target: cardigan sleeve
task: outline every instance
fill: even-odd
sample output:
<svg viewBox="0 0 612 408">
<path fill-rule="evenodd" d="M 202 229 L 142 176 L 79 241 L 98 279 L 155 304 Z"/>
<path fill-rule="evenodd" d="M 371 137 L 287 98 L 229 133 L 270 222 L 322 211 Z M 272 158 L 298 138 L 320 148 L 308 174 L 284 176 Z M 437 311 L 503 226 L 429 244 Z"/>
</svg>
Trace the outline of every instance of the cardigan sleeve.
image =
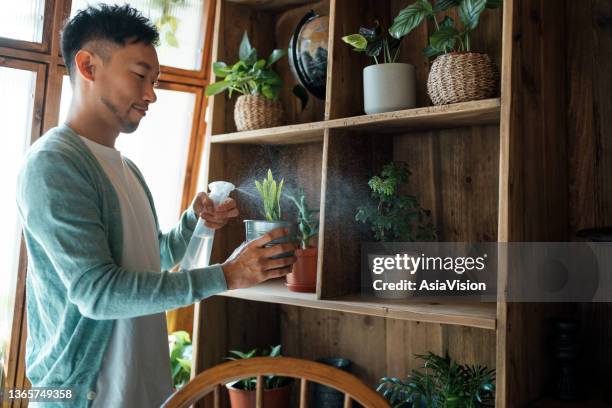
<svg viewBox="0 0 612 408">
<path fill-rule="evenodd" d="M 42 279 L 59 279 L 66 288 L 68 300 L 77 306 L 82 315 L 94 319 L 115 319 L 132 317 L 156 313 L 188 305 L 227 289 L 223 272 L 220 265 L 171 273 L 166 270 L 161 272 L 140 270 L 127 270 L 117 265 L 112 258 L 102 217 L 102 210 L 98 200 L 99 194 L 75 161 L 63 152 L 51 150 L 38 150 L 29 156 L 19 175 L 17 190 L 17 202 L 24 233 L 37 242 L 43 251 L 29 256 L 39 257 L 33 264 L 40 266 L 37 270 L 32 269 L 30 273 L 43 274 Z"/>
</svg>

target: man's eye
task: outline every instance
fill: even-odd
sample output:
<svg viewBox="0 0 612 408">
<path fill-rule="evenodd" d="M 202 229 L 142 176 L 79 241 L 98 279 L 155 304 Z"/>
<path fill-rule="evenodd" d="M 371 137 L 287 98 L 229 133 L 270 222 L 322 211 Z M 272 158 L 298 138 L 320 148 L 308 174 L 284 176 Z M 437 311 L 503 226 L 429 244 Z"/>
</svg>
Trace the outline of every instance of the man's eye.
<svg viewBox="0 0 612 408">
<path fill-rule="evenodd" d="M 144 79 L 146 77 L 143 75 L 139 74 L 135 72 L 134 74 L 140 78 L 140 79 Z"/>
</svg>

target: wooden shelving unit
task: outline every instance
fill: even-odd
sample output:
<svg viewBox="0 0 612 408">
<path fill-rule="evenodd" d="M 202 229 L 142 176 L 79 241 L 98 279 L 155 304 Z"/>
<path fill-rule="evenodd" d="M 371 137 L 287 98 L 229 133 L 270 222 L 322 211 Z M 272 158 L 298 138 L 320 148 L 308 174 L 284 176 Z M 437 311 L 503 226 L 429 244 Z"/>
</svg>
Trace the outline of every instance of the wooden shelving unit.
<svg viewBox="0 0 612 408">
<path fill-rule="evenodd" d="M 419 365 L 413 354 L 429 352 L 446 353 L 463 362 L 497 368 L 497 408 L 525 406 L 545 395 L 550 372 L 547 350 L 547 319 L 567 313 L 598 317 L 586 324 L 590 349 L 603 355 L 589 364 L 589 370 L 606 379 L 612 364 L 609 343 L 592 333 L 610 332 L 611 311 L 608 305 L 512 304 L 500 300 L 495 304 L 420 303 L 416 301 L 385 301 L 360 296 L 360 244 L 365 235 L 354 220 L 354 209 L 368 197 L 367 180 L 391 160 L 406 161 L 412 173 L 408 188 L 432 213 L 441 241 L 469 242 L 544 241 L 572 240 L 576 229 L 612 223 L 612 187 L 604 182 L 612 170 L 612 154 L 597 147 L 612 145 L 605 125 L 612 125 L 612 101 L 609 95 L 612 67 L 612 43 L 604 21 L 612 17 L 612 6 L 604 0 L 581 2 L 559 0 L 553 9 L 542 10 L 541 0 L 504 0 L 503 10 L 485 11 L 471 41 L 473 49 L 487 53 L 501 70 L 500 98 L 443 106 L 431 106 L 425 89 L 430 63 L 421 53 L 430 33 L 424 24 L 402 41 L 401 60 L 416 65 L 418 108 L 364 116 L 362 104 L 362 69 L 370 62 L 341 42 L 341 37 L 376 18 L 386 26 L 411 0 L 325 0 L 313 2 L 277 0 L 272 7 L 217 0 L 212 61 L 234 61 L 244 28 L 262 56 L 276 47 L 285 48 L 297 22 L 309 9 L 330 17 L 326 100 L 312 99 L 303 112 L 289 89 L 280 96 L 287 115 L 287 126 L 237 133 L 233 120 L 234 101 L 221 94 L 209 100 L 210 114 L 203 160 L 204 181 L 227 180 L 246 187 L 270 168 L 289 185 L 304 187 L 310 203 L 320 203 L 320 222 L 317 294 L 290 293 L 279 280 L 209 298 L 197 305 L 194 331 L 195 373 L 222 362 L 230 349 L 249 349 L 281 343 L 285 355 L 304 358 L 343 357 L 353 361 L 353 372 L 370 385 L 387 375 L 403 377 Z M 216 234 L 212 261 L 221 262 L 244 240 L 243 223 L 235 221 Z M 259 213 L 247 195 L 235 194 L 243 219 L 256 218 Z M 498 293 L 503 294 L 513 274 L 502 267 L 498 279 Z M 286 60 L 279 61 L 277 68 L 286 84 L 295 83 Z"/>
<path fill-rule="evenodd" d="M 433 303 L 413 301 L 392 301 L 370 297 L 366 298 L 359 295 L 346 295 L 338 298 L 327 300 L 318 300 L 316 294 L 291 292 L 286 289 L 284 279 L 275 279 L 251 288 L 227 291 L 223 296 L 240 299 L 328 310 L 405 320 L 432 323 L 451 324 L 495 330 L 496 326 L 496 305 L 489 303 Z"/>
</svg>

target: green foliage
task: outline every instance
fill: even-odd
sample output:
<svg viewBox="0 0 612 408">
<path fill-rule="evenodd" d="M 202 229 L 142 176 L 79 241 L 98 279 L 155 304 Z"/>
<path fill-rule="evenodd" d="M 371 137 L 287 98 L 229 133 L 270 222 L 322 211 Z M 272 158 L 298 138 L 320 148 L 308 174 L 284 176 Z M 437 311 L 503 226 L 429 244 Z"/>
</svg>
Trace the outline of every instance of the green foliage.
<svg viewBox="0 0 612 408">
<path fill-rule="evenodd" d="M 301 249 L 308 249 L 308 242 L 311 237 L 317 235 L 319 230 L 319 222 L 317 217 L 315 214 L 320 210 L 310 209 L 307 205 L 303 188 L 299 188 L 297 195 L 285 194 L 295 205 L 298 211 L 298 224 L 300 232 Z"/>
<path fill-rule="evenodd" d="M 206 86 L 205 96 L 215 95 L 228 90 L 230 98 L 233 92 L 248 95 L 261 95 L 272 100 L 277 100 L 283 85 L 280 75 L 271 68 L 279 59 L 286 55 L 286 51 L 281 49 L 274 49 L 267 59 L 258 58 L 257 51 L 250 43 L 247 32 L 245 30 L 239 48 L 239 60 L 232 66 L 220 61 L 213 63 L 213 71 L 215 76 L 224 80 Z M 308 96 L 301 86 L 297 85 L 293 88 L 293 92 L 301 101 L 302 109 L 307 105 Z"/>
<path fill-rule="evenodd" d="M 399 54 L 399 46 L 402 39 L 389 38 L 385 30 L 382 29 L 379 22 L 375 19 L 373 28 L 360 27 L 358 34 L 350 34 L 341 38 L 344 42 L 352 46 L 354 51 L 364 53 L 368 56 L 373 58 L 377 65 L 379 62 L 380 54 L 383 54 L 382 58 L 384 63 L 392 63 L 396 61 Z"/>
<path fill-rule="evenodd" d="M 481 15 L 486 9 L 499 8 L 504 0 L 437 0 L 433 6 L 429 0 L 419 0 L 400 11 L 389 30 L 390 35 L 395 38 L 402 38 L 429 18 L 434 23 L 435 29 L 429 40 L 429 44 L 423 51 L 426 56 L 431 57 L 454 51 L 470 51 L 470 33 L 476 29 Z M 458 7 L 459 16 L 463 27 L 457 27 L 455 21 L 447 15 L 439 22 L 437 15 L 445 12 L 454 7 Z"/>
<path fill-rule="evenodd" d="M 159 19 L 155 21 L 156 28 L 160 34 L 160 40 L 168 46 L 178 48 L 179 44 L 176 38 L 176 33 L 178 26 L 180 20 L 171 14 L 171 7 L 176 5 L 185 4 L 186 0 L 154 0 L 152 5 L 156 8 L 161 8 L 162 13 Z"/>
<path fill-rule="evenodd" d="M 192 345 L 189 333 L 182 331 L 176 331 L 169 335 L 170 358 L 173 384 L 177 389 L 183 386 L 190 380 L 191 372 L 192 350 Z"/>
<path fill-rule="evenodd" d="M 268 169 L 267 178 L 262 180 L 261 182 L 256 180 L 255 183 L 257 189 L 261 196 L 263 203 L 264 215 L 267 221 L 277 221 L 281 219 L 281 213 L 280 200 L 284 182 L 284 178 L 277 184 L 273 177 L 270 169 Z"/>
<path fill-rule="evenodd" d="M 405 242 L 418 241 L 428 241 L 436 238 L 435 230 L 430 220 L 430 211 L 421 208 L 417 198 L 413 196 L 400 194 L 399 190 L 400 186 L 408 181 L 409 173 L 405 163 L 393 162 L 384 166 L 380 176 L 376 176 L 370 179 L 368 183 L 372 191 L 370 196 L 377 204 L 359 207 L 355 218 L 359 223 L 370 224 L 375 240 L 384 242 L 393 241 Z"/>
<path fill-rule="evenodd" d="M 280 357 L 281 355 L 281 345 L 271 346 L 269 351 L 258 355 L 258 349 L 253 349 L 248 352 L 243 352 L 235 350 L 231 350 L 230 353 L 234 355 L 225 358 L 228 360 L 233 360 L 246 359 L 259 356 Z M 288 384 L 292 380 L 288 377 L 276 376 L 264 376 L 264 389 L 269 390 L 269 389 L 280 388 Z M 256 390 L 256 377 L 251 377 L 237 381 L 233 387 L 244 390 Z"/>
<path fill-rule="evenodd" d="M 494 406 L 495 396 L 495 370 L 480 366 L 461 365 L 452 361 L 448 356 L 442 357 L 430 352 L 426 355 L 416 355 L 416 357 L 424 362 L 423 372 L 415 370 L 404 380 L 394 377 L 385 377 L 379 380 L 377 390 L 395 407 L 456 408 L 477 408 Z"/>
</svg>

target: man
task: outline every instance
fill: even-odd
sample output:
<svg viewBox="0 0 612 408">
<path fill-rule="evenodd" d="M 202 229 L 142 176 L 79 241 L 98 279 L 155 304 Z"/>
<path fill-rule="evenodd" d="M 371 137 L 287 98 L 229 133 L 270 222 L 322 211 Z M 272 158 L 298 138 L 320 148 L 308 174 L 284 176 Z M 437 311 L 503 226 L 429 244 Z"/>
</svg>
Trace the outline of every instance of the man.
<svg viewBox="0 0 612 408">
<path fill-rule="evenodd" d="M 30 147 L 18 180 L 18 206 L 29 257 L 27 281 L 28 334 L 26 360 L 26 373 L 33 386 L 72 389 L 72 399 L 58 406 L 129 407 L 158 407 L 171 393 L 171 378 L 164 311 L 191 304 L 209 296 L 230 289 L 251 286 L 264 280 L 285 275 L 296 258 L 270 259 L 274 255 L 293 250 L 294 243 L 265 248 L 264 244 L 288 233 L 281 228 L 243 246 L 225 264 L 169 274 L 168 270 L 181 261 L 199 216 L 212 228 L 219 228 L 239 214 L 235 202 L 230 198 L 215 209 L 205 193 L 199 193 L 173 229 L 166 233 L 160 232 L 150 192 L 136 166 L 113 147 L 118 134 L 135 132 L 150 103 L 157 101 L 154 89 L 160 70 L 155 47 L 159 35 L 152 24 L 129 6 L 100 6 L 84 9 L 65 25 L 62 35 L 62 51 L 74 91 L 67 122 L 51 130 Z"/>
</svg>

